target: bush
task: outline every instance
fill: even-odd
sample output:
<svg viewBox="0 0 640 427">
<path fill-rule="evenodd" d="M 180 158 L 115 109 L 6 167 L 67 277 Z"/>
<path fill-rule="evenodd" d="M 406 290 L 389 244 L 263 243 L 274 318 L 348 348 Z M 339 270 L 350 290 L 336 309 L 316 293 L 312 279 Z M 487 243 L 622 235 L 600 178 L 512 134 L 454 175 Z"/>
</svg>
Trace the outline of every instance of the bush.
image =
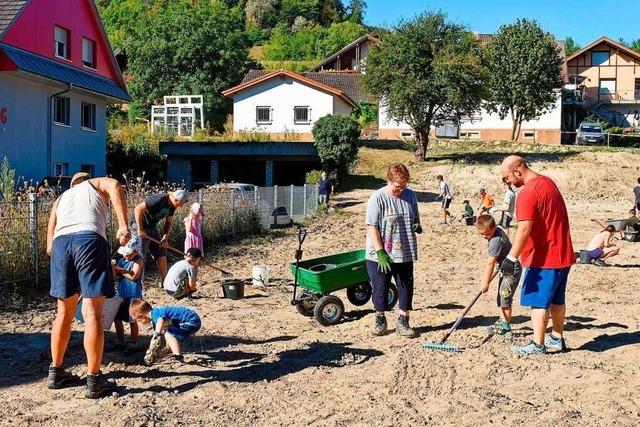
<svg viewBox="0 0 640 427">
<path fill-rule="evenodd" d="M 307 172 L 305 176 L 305 184 L 314 185 L 319 183 L 321 179 L 321 175 L 322 171 L 318 170 L 314 170 Z"/>
<path fill-rule="evenodd" d="M 335 172 L 336 177 L 339 182 L 344 180 L 354 165 L 357 159 L 358 148 L 357 143 L 361 129 L 358 123 L 352 118 L 348 116 L 340 114 L 328 115 L 321 118 L 315 123 L 312 132 L 314 139 L 314 143 L 325 170 L 330 173 Z"/>
<path fill-rule="evenodd" d="M 0 168 L 0 200 L 5 199 L 3 200 L 12 201 L 16 182 L 15 179 L 15 170 L 11 168 L 8 158 L 5 156 L 2 161 Z"/>
<path fill-rule="evenodd" d="M 148 180 L 152 182 L 157 182 L 162 181 L 164 174 L 165 157 L 159 153 L 159 144 L 147 133 L 147 129 L 145 125 L 136 125 L 134 126 L 125 126 L 117 132 L 108 134 L 107 145 L 107 164 L 108 174 L 119 179 L 123 174 L 127 174 L 131 171 L 136 171 L 136 173 L 145 173 Z"/>
</svg>

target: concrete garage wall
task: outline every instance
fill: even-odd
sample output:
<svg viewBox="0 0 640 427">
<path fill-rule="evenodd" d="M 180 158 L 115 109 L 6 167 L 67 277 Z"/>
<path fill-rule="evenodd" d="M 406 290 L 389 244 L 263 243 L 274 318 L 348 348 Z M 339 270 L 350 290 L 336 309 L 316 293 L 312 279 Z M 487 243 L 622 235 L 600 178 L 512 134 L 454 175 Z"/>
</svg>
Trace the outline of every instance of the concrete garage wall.
<svg viewBox="0 0 640 427">
<path fill-rule="evenodd" d="M 47 137 L 48 117 L 47 104 L 50 95 L 65 89 L 61 86 L 51 86 L 2 73 L 0 80 L 0 109 L 6 108 L 6 123 L 0 123 L 0 158 L 7 156 L 12 166 L 21 178 L 38 180 L 53 174 L 53 165 L 47 165 Z M 95 176 L 105 175 L 106 171 L 106 149 L 105 100 L 84 93 L 72 92 L 64 95 L 70 98 L 70 126 L 52 125 L 52 162 L 68 163 L 68 175 L 80 170 L 82 164 L 94 165 Z M 81 130 L 81 105 L 82 101 L 96 104 L 96 131 Z"/>
</svg>

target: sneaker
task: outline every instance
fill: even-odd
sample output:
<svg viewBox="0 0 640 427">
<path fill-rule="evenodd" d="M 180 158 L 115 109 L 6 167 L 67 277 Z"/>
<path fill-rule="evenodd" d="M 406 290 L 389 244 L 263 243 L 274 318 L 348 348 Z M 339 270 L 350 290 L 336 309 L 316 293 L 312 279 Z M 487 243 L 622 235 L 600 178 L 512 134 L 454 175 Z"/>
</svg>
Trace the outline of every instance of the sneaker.
<svg viewBox="0 0 640 427">
<path fill-rule="evenodd" d="M 50 389 L 58 389 L 63 387 L 76 377 L 75 375 L 68 371 L 63 368 L 56 367 L 52 365 L 49 368 L 47 382 L 47 387 Z"/>
<path fill-rule="evenodd" d="M 85 393 L 85 398 L 94 399 L 100 398 L 104 395 L 115 391 L 117 386 L 115 381 L 111 379 L 107 379 L 101 371 L 97 375 L 87 375 L 87 381 Z"/>
<path fill-rule="evenodd" d="M 449 220 L 449 224 L 451 224 L 455 221 L 457 217 L 455 215 L 451 215 Z"/>
<path fill-rule="evenodd" d="M 417 335 L 414 329 L 409 326 L 409 317 L 404 315 L 400 315 L 397 320 L 396 325 L 396 333 L 400 335 L 405 337 L 412 338 L 416 337 Z"/>
<path fill-rule="evenodd" d="M 545 347 L 549 350 L 561 352 L 567 351 L 566 343 L 564 337 L 556 337 L 551 333 L 546 335 L 545 340 Z"/>
<path fill-rule="evenodd" d="M 498 335 L 502 335 L 507 337 L 511 336 L 511 328 L 509 324 L 498 319 L 495 323 L 487 327 L 486 331 L 486 335 L 489 336 Z"/>
<path fill-rule="evenodd" d="M 593 264 L 600 267 L 604 267 L 608 265 L 604 260 L 600 259 L 596 259 L 592 261 Z"/>
<path fill-rule="evenodd" d="M 371 332 L 373 336 L 381 336 L 387 333 L 387 323 L 386 318 L 384 313 L 376 313 L 374 326 Z"/>
<path fill-rule="evenodd" d="M 546 349 L 545 345 L 539 346 L 534 342 L 532 340 L 529 344 L 523 345 L 518 346 L 518 345 L 511 346 L 511 350 L 515 353 L 526 355 L 531 354 L 546 354 Z"/>
</svg>

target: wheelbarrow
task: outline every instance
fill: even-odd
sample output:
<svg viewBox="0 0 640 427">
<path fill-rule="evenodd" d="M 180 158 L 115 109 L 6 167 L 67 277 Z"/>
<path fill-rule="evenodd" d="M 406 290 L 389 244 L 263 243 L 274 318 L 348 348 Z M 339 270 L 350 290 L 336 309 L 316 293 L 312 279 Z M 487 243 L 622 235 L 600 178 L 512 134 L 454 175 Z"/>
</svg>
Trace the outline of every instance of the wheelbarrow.
<svg viewBox="0 0 640 427">
<path fill-rule="evenodd" d="M 341 299 L 332 293 L 346 288 L 347 299 L 355 306 L 363 306 L 369 301 L 372 295 L 372 288 L 366 268 L 365 250 L 361 249 L 302 261 L 302 245 L 307 234 L 306 229 L 300 226 L 298 237 L 299 245 L 296 254 L 296 262 L 289 265 L 294 278 L 294 288 L 291 303 L 301 315 L 315 318 L 318 323 L 324 326 L 334 325 L 340 322 L 344 314 L 344 305 Z M 398 300 L 398 289 L 392 282 L 387 295 L 388 309 L 394 308 Z M 301 290 L 297 291 L 298 286 Z"/>
</svg>

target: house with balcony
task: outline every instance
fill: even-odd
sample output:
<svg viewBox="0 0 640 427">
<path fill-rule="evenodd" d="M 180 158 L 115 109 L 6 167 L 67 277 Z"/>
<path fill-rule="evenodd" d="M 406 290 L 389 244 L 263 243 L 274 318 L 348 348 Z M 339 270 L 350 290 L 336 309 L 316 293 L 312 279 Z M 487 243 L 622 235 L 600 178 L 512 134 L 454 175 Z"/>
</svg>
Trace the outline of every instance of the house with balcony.
<svg viewBox="0 0 640 427">
<path fill-rule="evenodd" d="M 6 156 L 19 177 L 25 180 L 39 181 L 48 176 L 68 176 L 80 170 L 86 171 L 95 176 L 104 175 L 106 171 L 106 105 L 131 101 L 93 0 L 0 0 L 0 159 Z"/>
<path fill-rule="evenodd" d="M 572 106 L 580 106 L 583 110 L 583 115 L 593 115 L 621 127 L 640 127 L 640 53 L 633 50 L 607 37 L 601 37 L 573 54 L 567 57 L 568 87 L 563 103 L 568 107 L 567 112 L 572 111 Z M 565 120 L 575 128 L 580 123 L 579 110 L 574 117 L 569 116 Z M 573 112 L 578 109 L 574 107 Z"/>
</svg>

